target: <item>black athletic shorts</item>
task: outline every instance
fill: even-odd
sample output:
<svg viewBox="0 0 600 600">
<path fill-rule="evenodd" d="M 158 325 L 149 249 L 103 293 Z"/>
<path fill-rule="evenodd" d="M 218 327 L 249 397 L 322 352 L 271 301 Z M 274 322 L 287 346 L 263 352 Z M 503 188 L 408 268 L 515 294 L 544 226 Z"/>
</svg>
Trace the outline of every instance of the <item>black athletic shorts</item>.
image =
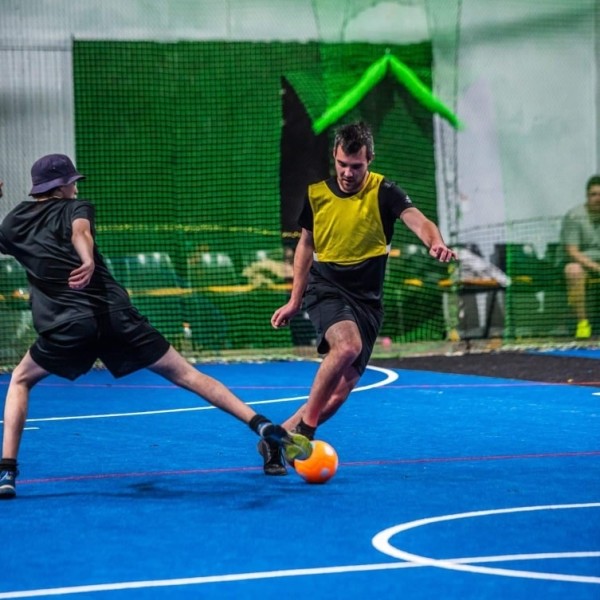
<svg viewBox="0 0 600 600">
<path fill-rule="evenodd" d="M 33 359 L 39 366 L 53 374 L 73 380 L 90 370 L 98 357 L 114 377 L 120 377 L 151 365 L 159 359 L 168 351 L 170 344 L 138 311 L 135 307 L 125 309 L 64 323 L 51 330 L 43 332 L 29 349 Z"/>
<path fill-rule="evenodd" d="M 340 321 L 349 320 L 356 323 L 362 340 L 362 351 L 353 364 L 360 375 L 364 373 L 371 356 L 383 319 L 383 309 L 379 306 L 374 306 L 367 303 L 362 303 L 340 292 L 337 287 L 320 284 L 309 284 L 304 297 L 304 306 L 316 331 L 317 337 L 317 349 L 320 354 L 326 354 L 329 350 L 329 345 L 324 335 L 332 325 Z"/>
</svg>

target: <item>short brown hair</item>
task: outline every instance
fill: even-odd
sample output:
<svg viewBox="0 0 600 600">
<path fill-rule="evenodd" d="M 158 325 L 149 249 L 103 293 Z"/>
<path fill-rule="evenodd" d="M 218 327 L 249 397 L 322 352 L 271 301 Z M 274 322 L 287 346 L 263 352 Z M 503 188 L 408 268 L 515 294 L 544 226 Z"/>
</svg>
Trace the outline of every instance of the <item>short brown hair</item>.
<svg viewBox="0 0 600 600">
<path fill-rule="evenodd" d="M 374 155 L 374 147 L 373 136 L 370 128 L 365 122 L 359 122 L 341 126 L 336 132 L 334 142 L 334 153 L 340 145 L 344 152 L 351 155 L 358 153 L 363 146 L 365 146 L 367 159 L 370 161 Z"/>
</svg>

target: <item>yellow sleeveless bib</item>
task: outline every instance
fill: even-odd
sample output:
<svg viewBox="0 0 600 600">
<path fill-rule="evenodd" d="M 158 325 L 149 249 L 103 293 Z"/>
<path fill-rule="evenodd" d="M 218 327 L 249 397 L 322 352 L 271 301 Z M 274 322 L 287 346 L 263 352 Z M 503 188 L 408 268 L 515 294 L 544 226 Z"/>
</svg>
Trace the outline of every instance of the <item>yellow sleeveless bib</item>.
<svg viewBox="0 0 600 600">
<path fill-rule="evenodd" d="M 354 264 L 370 258 L 387 254 L 389 250 L 387 246 L 379 209 L 378 194 L 384 176 L 370 172 L 364 186 L 355 195 L 348 197 L 339 197 L 332 192 L 324 181 L 309 186 L 308 195 L 313 214 L 313 233 L 317 260 L 321 262 L 332 262 L 344 265 Z"/>
</svg>

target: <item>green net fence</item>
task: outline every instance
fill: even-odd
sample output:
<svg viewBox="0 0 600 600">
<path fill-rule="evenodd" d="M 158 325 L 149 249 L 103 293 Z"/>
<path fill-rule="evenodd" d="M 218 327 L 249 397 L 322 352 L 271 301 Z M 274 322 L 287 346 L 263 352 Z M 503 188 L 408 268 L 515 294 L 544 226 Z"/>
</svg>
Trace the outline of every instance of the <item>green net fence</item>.
<svg viewBox="0 0 600 600">
<path fill-rule="evenodd" d="M 316 134 L 314 123 L 381 59 L 393 55 L 427 88 L 431 88 L 431 45 L 396 47 L 361 44 L 233 43 L 161 43 L 76 42 L 74 48 L 75 111 L 78 165 L 88 177 L 81 185 L 81 196 L 93 198 L 98 210 L 98 242 L 118 278 L 130 289 L 134 302 L 174 342 L 184 333 L 198 351 L 285 348 L 310 345 L 315 338 L 309 322 L 301 314 L 289 330 L 275 330 L 269 325 L 272 312 L 286 301 L 290 286 L 289 261 L 299 234 L 297 222 L 307 184 L 330 174 L 330 140 L 339 118 Z M 433 113 L 387 70 L 372 86 L 367 85 L 358 104 L 340 112 L 343 120 L 365 119 L 374 129 L 377 156 L 372 168 L 398 181 L 419 200 L 419 207 L 433 219 L 437 219 L 433 138 Z M 441 291 L 435 287 L 446 271 L 419 253 L 400 258 L 395 252 L 390 264 L 387 300 L 391 308 L 382 333 L 392 338 L 441 339 L 445 336 Z M 397 227 L 395 247 L 413 246 L 418 240 L 403 227 Z M 408 294 L 398 291 L 402 277 L 423 279 L 423 284 Z"/>
</svg>

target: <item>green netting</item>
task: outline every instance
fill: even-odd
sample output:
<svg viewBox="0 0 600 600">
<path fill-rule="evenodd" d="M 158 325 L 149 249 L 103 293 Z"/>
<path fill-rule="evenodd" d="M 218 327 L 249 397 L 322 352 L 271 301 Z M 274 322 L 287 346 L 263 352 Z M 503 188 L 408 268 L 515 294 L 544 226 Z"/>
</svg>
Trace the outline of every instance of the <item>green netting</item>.
<svg viewBox="0 0 600 600">
<path fill-rule="evenodd" d="M 270 326 L 271 313 L 286 300 L 290 288 L 289 255 L 298 237 L 297 218 L 307 184 L 329 174 L 332 134 L 338 123 L 364 118 L 374 127 L 376 156 L 373 169 L 398 182 L 428 216 L 445 226 L 450 243 L 481 253 L 487 266 L 473 276 L 467 260 L 449 269 L 434 262 L 411 233 L 398 223 L 385 282 L 386 315 L 381 335 L 398 343 L 500 336 L 504 341 L 574 336 L 575 321 L 567 299 L 559 257 L 561 221 L 556 215 L 583 198 L 582 157 L 590 155 L 589 114 L 582 120 L 579 113 L 598 96 L 587 86 L 590 42 L 597 44 L 591 2 L 508 3 L 498 21 L 476 3 L 424 1 L 427 35 L 412 37 L 432 41 L 402 44 L 402 34 L 391 36 L 398 44 L 345 42 L 367 15 L 382 28 L 385 10 L 410 4 L 349 0 L 338 5 L 312 1 L 316 30 L 313 37 L 307 20 L 297 39 L 320 39 L 310 42 L 170 41 L 190 37 L 168 29 L 141 27 L 135 41 L 79 41 L 64 43 L 73 60 L 73 73 L 39 40 L 24 36 L 23 47 L 2 49 L 9 64 L 28 66 L 11 70 L 9 114 L 4 177 L 9 191 L 30 166 L 28 152 L 56 151 L 37 138 L 52 123 L 52 142 L 71 153 L 73 144 L 56 142 L 56 130 L 71 132 L 74 116 L 76 164 L 87 175 L 79 194 L 97 205 L 99 244 L 117 278 L 129 289 L 134 302 L 177 347 L 194 355 L 258 356 L 265 353 L 290 354 L 313 344 L 314 331 L 301 314 L 289 330 L 275 331 Z M 12 260 L 4 256 L 0 262 L 0 359 L 3 365 L 15 365 L 33 338 L 23 271 Z M 591 280 L 588 311 L 597 322 L 598 281 Z M 501 285 L 489 277 L 490 261 L 507 275 Z M 72 75 L 74 99 L 71 115 L 70 91 L 56 92 Z M 49 90 L 65 99 L 61 119 L 56 119 L 57 102 Z M 558 171 L 568 193 L 544 175 Z M 516 56 L 526 44 L 518 65 L 504 59 L 504 52 Z M 557 102 L 569 88 L 583 91 Z M 532 76 L 547 86 L 529 86 Z M 444 105 L 431 91 L 436 89 L 449 105 Z M 38 102 L 38 85 L 46 96 Z M 531 95 L 515 95 L 532 87 Z"/>
<path fill-rule="evenodd" d="M 81 184 L 81 196 L 94 200 L 98 215 L 98 242 L 118 278 L 131 290 L 133 300 L 175 344 L 191 343 L 194 349 L 210 351 L 280 348 L 311 344 L 315 333 L 301 316 L 290 330 L 273 331 L 269 323 L 272 312 L 288 298 L 289 276 L 269 271 L 269 261 L 279 261 L 299 230 L 282 230 L 282 211 L 297 216 L 308 179 L 302 177 L 305 164 L 291 164 L 290 172 L 282 171 L 282 152 L 301 155 L 324 138 L 328 147 L 336 124 L 365 118 L 374 128 L 377 155 L 372 168 L 399 182 L 429 217 L 437 219 L 432 112 L 390 71 L 374 86 L 365 89 L 359 102 L 340 114 L 322 134 L 311 131 L 313 123 L 350 90 L 376 61 L 392 56 L 415 74 L 426 89 L 431 89 L 431 44 L 396 47 L 366 44 L 177 42 L 173 43 L 74 42 L 74 65 L 77 163 L 88 178 Z M 439 278 L 446 275 L 429 259 L 417 265 L 394 256 L 391 260 L 386 299 L 389 310 L 383 333 L 396 339 L 443 339 L 446 334 Z M 304 119 L 307 124 L 304 140 L 288 139 L 283 122 Z M 414 235 L 399 225 L 394 244 L 399 248 L 418 242 Z M 282 80 L 300 99 L 296 107 L 283 109 Z M 400 281 L 417 277 L 423 281 L 408 292 L 398 292 Z M 326 175 L 330 169 L 328 150 L 315 168 Z M 262 260 L 265 268 L 255 267 Z"/>
</svg>

